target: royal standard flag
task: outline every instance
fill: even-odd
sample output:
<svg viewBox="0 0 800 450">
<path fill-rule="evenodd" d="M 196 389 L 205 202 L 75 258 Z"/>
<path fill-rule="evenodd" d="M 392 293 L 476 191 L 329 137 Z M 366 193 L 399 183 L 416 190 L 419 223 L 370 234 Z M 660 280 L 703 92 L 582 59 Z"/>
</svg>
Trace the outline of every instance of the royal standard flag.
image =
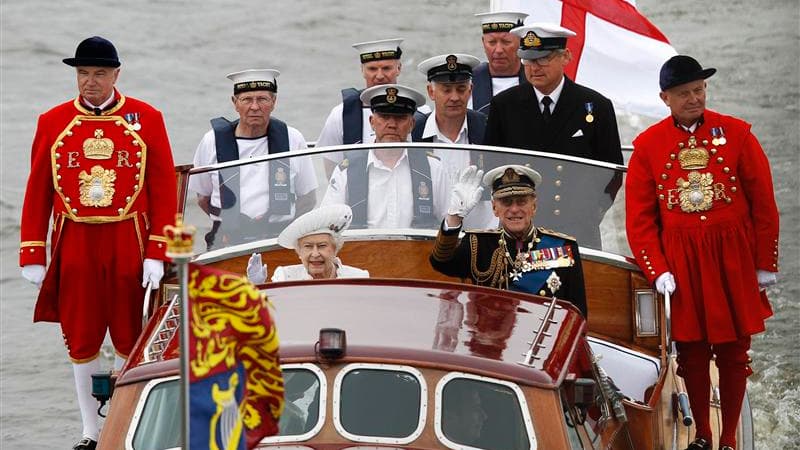
<svg viewBox="0 0 800 450">
<path fill-rule="evenodd" d="M 266 436 L 275 435 L 278 430 L 278 421 L 283 408 L 283 382 L 279 361 L 277 332 L 269 312 L 268 300 L 242 276 L 190 263 L 188 288 L 190 336 L 189 340 L 190 422 L 189 450 L 229 450 L 252 449 Z"/>
</svg>

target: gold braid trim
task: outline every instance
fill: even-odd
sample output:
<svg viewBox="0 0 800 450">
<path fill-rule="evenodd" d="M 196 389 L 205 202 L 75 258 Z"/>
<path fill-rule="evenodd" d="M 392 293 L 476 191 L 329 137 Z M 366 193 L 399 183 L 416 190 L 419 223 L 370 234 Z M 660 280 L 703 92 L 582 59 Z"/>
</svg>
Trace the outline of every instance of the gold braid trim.
<svg viewBox="0 0 800 450">
<path fill-rule="evenodd" d="M 507 267 L 503 248 L 499 247 L 492 254 L 489 267 L 486 271 L 480 271 L 477 267 L 477 257 L 478 243 L 476 234 L 469 234 L 471 271 L 476 284 L 492 287 L 503 288 L 507 288 Z"/>
<path fill-rule="evenodd" d="M 432 255 L 433 259 L 440 262 L 444 262 L 452 260 L 454 258 L 458 244 L 458 232 L 451 235 L 446 235 L 441 232 L 439 232 L 435 240 Z"/>
</svg>

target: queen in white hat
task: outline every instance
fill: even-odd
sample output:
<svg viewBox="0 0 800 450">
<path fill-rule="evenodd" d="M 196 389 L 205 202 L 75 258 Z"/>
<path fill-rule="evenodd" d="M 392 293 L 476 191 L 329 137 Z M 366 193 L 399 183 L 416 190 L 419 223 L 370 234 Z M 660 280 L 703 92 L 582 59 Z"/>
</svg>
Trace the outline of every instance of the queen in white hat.
<svg viewBox="0 0 800 450">
<path fill-rule="evenodd" d="M 271 279 L 273 282 L 318 279 L 351 278 L 365 278 L 370 276 L 368 271 L 349 266 L 343 265 L 337 255 L 343 244 L 342 232 L 349 227 L 352 220 L 352 211 L 349 206 L 341 204 L 333 204 L 318 208 L 299 217 L 278 235 L 278 244 L 286 248 L 294 249 L 301 260 L 301 264 L 277 267 Z M 249 280 L 258 284 L 265 282 L 267 274 L 267 266 L 263 264 L 260 253 L 254 253 L 248 262 L 247 271 Z"/>
</svg>

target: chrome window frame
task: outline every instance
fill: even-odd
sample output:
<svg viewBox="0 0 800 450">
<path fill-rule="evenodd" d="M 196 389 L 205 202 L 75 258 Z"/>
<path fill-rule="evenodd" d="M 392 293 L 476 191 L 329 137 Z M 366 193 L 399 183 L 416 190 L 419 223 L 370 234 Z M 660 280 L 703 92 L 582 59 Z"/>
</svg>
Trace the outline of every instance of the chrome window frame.
<svg viewBox="0 0 800 450">
<path fill-rule="evenodd" d="M 310 439 L 319 433 L 324 426 L 326 417 L 327 397 L 327 379 L 321 368 L 314 364 L 308 363 L 296 363 L 294 364 L 285 364 L 281 365 L 281 370 L 297 369 L 308 370 L 315 374 L 320 383 L 319 407 L 318 412 L 318 420 L 314 427 L 306 433 L 301 435 L 271 436 L 265 438 L 260 441 L 260 444 L 290 442 L 301 442 Z"/>
<path fill-rule="evenodd" d="M 340 435 L 354 442 L 404 445 L 413 442 L 422 434 L 425 428 L 427 415 L 427 384 L 422 372 L 412 366 L 387 364 L 367 363 L 353 363 L 345 366 L 338 372 L 334 381 L 332 406 L 334 427 Z M 360 369 L 377 370 L 408 373 L 416 378 L 420 387 L 420 399 L 419 416 L 416 430 L 408 436 L 401 438 L 356 435 L 347 431 L 342 424 L 340 408 L 341 400 L 341 388 L 344 377 L 349 373 Z"/>
<path fill-rule="evenodd" d="M 515 394 L 517 398 L 529 438 L 528 442 L 530 450 L 537 450 L 537 443 L 532 420 L 524 393 L 520 387 L 515 383 L 498 379 L 461 372 L 450 372 L 441 378 L 436 385 L 435 394 L 434 429 L 436 435 L 440 442 L 448 448 L 456 450 L 462 449 L 473 450 L 484 450 L 483 448 L 467 446 L 449 440 L 442 431 L 442 396 L 445 385 L 449 382 L 455 379 L 466 379 L 499 385 L 510 388 Z"/>
<path fill-rule="evenodd" d="M 132 442 L 139 425 L 139 420 L 141 417 L 142 412 L 151 391 L 157 386 L 164 383 L 176 380 L 180 381 L 180 376 L 171 376 L 149 380 L 142 390 L 130 421 L 127 433 L 125 439 L 125 450 L 135 450 Z M 181 450 L 181 447 L 173 447 L 165 450 Z"/>
</svg>

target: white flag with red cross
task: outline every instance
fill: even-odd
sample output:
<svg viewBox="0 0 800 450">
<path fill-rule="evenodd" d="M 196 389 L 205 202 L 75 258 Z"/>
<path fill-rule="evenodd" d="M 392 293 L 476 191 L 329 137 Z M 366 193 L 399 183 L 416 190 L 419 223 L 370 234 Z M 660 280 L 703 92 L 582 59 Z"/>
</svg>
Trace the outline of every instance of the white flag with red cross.
<svg viewBox="0 0 800 450">
<path fill-rule="evenodd" d="M 628 1 L 622 0 L 491 0 L 492 11 L 516 11 L 529 13 L 526 24 L 537 22 L 557 23 L 577 33 L 575 37 L 569 39 L 568 47 L 574 57 L 566 69 L 566 75 L 578 83 L 596 90 L 612 100 L 618 113 L 663 117 L 668 114 L 668 110 L 659 97 L 659 71 L 664 62 L 677 53 L 666 37 Z"/>
</svg>

